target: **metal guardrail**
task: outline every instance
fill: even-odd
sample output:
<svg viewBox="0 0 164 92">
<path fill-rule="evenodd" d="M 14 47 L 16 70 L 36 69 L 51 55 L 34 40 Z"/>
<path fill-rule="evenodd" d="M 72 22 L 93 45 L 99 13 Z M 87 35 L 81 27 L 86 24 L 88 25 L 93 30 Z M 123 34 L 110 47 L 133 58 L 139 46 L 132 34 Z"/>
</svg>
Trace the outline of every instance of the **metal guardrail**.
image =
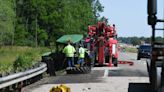
<svg viewBox="0 0 164 92">
<path fill-rule="evenodd" d="M 9 86 L 23 81 L 29 79 L 38 75 L 41 74 L 47 70 L 47 65 L 45 63 L 41 63 L 40 66 L 34 69 L 26 70 L 28 71 L 21 72 L 6 76 L 0 78 L 0 89 L 4 88 Z"/>
</svg>

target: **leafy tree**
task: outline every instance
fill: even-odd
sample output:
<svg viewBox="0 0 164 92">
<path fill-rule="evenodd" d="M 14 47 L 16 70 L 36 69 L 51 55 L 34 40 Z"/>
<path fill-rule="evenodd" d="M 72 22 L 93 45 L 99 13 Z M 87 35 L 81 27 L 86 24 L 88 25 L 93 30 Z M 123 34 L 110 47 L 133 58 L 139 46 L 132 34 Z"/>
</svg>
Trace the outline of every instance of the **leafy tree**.
<svg viewBox="0 0 164 92">
<path fill-rule="evenodd" d="M 139 38 L 137 37 L 132 37 L 131 40 L 131 44 L 135 45 L 139 45 L 141 42 Z"/>
<path fill-rule="evenodd" d="M 100 3 L 99 0 L 47 0 L 16 0 L 17 10 L 17 24 L 16 29 L 18 37 L 16 37 L 16 39 L 21 39 L 20 35 L 19 37 L 20 32 L 23 36 L 22 37 L 22 42 L 21 40 L 17 40 L 17 43 L 22 43 L 22 45 L 27 45 L 25 44 L 34 45 L 34 42 L 36 46 L 39 45 L 44 45 L 44 43 L 48 43 L 53 42 L 62 35 L 67 34 L 80 33 L 84 34 L 86 32 L 88 24 L 93 24 L 97 21 L 97 17 L 95 17 L 95 13 L 97 15 L 98 13 L 103 11 L 103 8 Z M 23 41 L 26 42 L 30 42 L 28 43 L 23 43 Z"/>
<path fill-rule="evenodd" d="M 13 32 L 14 27 L 13 23 L 15 14 L 14 11 L 13 4 L 13 0 L 0 0 L 0 36 L 1 34 L 0 41 L 0 45 L 4 45 L 8 44 L 6 45 L 11 45 L 12 39 L 12 34 L 14 34 L 14 30 Z"/>
<path fill-rule="evenodd" d="M 0 0 L 0 45 L 26 45 L 31 46 L 46 45 L 45 43 L 55 42 L 56 39 L 65 34 L 80 34 L 78 33 L 84 34 L 87 32 L 87 28 L 88 24 L 94 24 L 97 22 L 97 18 L 99 14 L 99 13 L 103 11 L 103 7 L 100 3 L 99 0 Z"/>
</svg>

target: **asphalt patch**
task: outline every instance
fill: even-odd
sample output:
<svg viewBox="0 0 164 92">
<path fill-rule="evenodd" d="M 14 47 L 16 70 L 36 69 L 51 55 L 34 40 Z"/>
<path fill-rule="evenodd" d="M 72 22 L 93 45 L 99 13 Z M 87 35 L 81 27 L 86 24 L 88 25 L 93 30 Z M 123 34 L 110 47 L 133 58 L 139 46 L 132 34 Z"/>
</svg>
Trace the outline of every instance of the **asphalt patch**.
<svg viewBox="0 0 164 92">
<path fill-rule="evenodd" d="M 104 82 L 102 78 L 104 74 L 104 70 L 92 70 L 91 73 L 87 74 L 68 74 L 60 76 L 56 76 L 56 78 L 55 78 L 48 83 L 49 84 L 60 84 L 75 83 L 99 83 Z"/>
<path fill-rule="evenodd" d="M 148 76 L 147 73 L 139 70 L 127 69 L 124 69 L 120 70 L 109 70 L 108 75 L 108 77 L 121 77 L 119 76 L 126 77 L 147 77 Z"/>
</svg>

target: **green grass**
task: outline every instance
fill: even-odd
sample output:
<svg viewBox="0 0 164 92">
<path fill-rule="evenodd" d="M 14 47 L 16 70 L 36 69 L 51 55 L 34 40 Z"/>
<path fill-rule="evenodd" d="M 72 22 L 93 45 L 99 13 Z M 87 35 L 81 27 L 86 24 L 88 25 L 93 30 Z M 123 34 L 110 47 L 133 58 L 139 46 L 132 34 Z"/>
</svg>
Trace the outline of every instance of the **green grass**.
<svg viewBox="0 0 164 92">
<path fill-rule="evenodd" d="M 135 48 L 131 48 L 125 47 L 125 51 L 128 52 L 137 53 L 137 49 Z"/>
<path fill-rule="evenodd" d="M 15 46 L 13 47 L 1 47 L 0 50 L 0 73 L 10 72 L 16 70 L 18 70 L 24 68 L 28 68 L 32 66 L 34 64 L 41 60 L 41 55 L 46 52 L 49 51 L 50 51 L 50 49 L 42 47 L 35 48 L 29 47 L 25 47 Z"/>
</svg>

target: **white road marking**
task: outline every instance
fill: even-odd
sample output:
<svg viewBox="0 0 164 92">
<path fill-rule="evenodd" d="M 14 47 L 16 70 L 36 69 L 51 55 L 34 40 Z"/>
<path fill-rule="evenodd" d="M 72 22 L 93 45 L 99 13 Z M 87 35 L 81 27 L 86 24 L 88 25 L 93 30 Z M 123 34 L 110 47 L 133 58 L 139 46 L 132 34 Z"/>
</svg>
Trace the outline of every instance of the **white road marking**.
<svg viewBox="0 0 164 92">
<path fill-rule="evenodd" d="M 122 68 L 118 67 L 110 67 L 104 70 L 105 71 L 104 74 L 103 78 L 104 78 L 108 77 L 110 69 L 111 70 L 120 70 Z"/>
<path fill-rule="evenodd" d="M 103 75 L 104 78 L 108 77 L 109 71 L 109 69 L 105 69 L 104 76 Z"/>
<path fill-rule="evenodd" d="M 148 63 L 144 62 L 142 64 L 146 65 Z"/>
<path fill-rule="evenodd" d="M 109 67 L 109 70 L 120 70 L 122 68 L 120 67 Z"/>
</svg>

